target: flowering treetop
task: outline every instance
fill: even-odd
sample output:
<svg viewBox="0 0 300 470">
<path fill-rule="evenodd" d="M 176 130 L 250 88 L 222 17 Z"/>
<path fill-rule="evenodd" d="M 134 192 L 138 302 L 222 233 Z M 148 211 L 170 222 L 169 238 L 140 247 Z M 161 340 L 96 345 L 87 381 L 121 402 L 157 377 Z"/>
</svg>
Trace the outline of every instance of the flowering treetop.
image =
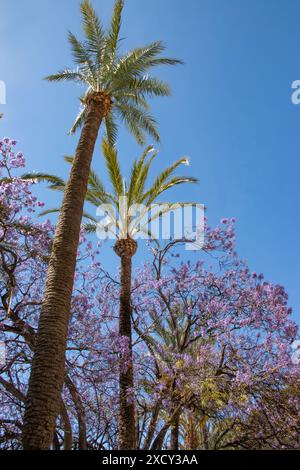
<svg viewBox="0 0 300 470">
<path fill-rule="evenodd" d="M 180 244 L 174 241 L 161 248 L 149 246 L 149 261 L 136 268 L 132 290 L 134 342 L 135 386 L 127 398 L 137 397 L 140 428 L 140 447 L 161 448 L 167 446 L 172 419 L 180 412 L 183 432 L 187 442 L 192 441 L 188 429 L 194 428 L 196 435 L 191 436 L 198 447 L 205 448 L 296 448 L 299 431 L 299 368 L 291 362 L 291 345 L 297 336 L 297 326 L 292 320 L 287 295 L 283 287 L 269 283 L 262 275 L 251 273 L 246 263 L 241 261 L 235 251 L 235 219 L 225 219 L 214 230 L 206 224 L 206 240 L 201 260 L 182 261 Z M 26 392 L 54 227 L 48 221 L 41 223 L 34 218 L 34 212 L 43 205 L 32 193 L 33 181 L 24 181 L 14 174 L 25 165 L 24 155 L 15 152 L 16 142 L 4 138 L 0 143 L 0 210 L 0 254 L 1 266 L 0 289 L 0 335 L 6 346 L 6 361 L 0 367 L 0 446 L 4 448 L 20 448 L 20 432 Z M 117 445 L 117 375 L 120 349 L 126 357 L 127 343 L 117 335 L 119 276 L 104 271 L 99 259 L 103 247 L 82 232 L 73 294 L 67 351 L 66 374 L 61 413 L 57 426 L 54 445 L 59 448 L 114 449 Z"/>
</svg>

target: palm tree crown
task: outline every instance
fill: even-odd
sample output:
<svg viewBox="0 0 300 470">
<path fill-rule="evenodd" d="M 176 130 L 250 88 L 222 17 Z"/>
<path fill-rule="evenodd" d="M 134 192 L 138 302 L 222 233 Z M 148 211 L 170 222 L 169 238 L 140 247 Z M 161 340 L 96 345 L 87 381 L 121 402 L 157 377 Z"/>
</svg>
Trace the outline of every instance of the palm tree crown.
<svg viewBox="0 0 300 470">
<path fill-rule="evenodd" d="M 128 185 L 122 175 L 116 147 L 110 144 L 107 139 L 103 138 L 102 143 L 102 149 L 111 186 L 111 191 L 108 191 L 97 175 L 95 171 L 91 169 L 89 179 L 86 201 L 97 207 L 104 205 L 112 223 L 106 229 L 117 238 L 134 238 L 140 231 L 155 240 L 148 228 L 148 224 L 164 214 L 181 206 L 180 203 L 165 206 L 156 210 L 151 206 L 162 193 L 175 186 L 185 183 L 197 183 L 197 179 L 190 176 L 174 176 L 175 171 L 182 165 L 189 165 L 189 160 L 185 157 L 179 159 L 159 174 L 150 187 L 146 188 L 150 168 L 158 152 L 151 145 L 146 149 L 140 158 L 134 161 Z M 50 183 L 49 188 L 53 190 L 64 191 L 66 184 L 64 180 L 56 176 L 42 173 L 24 174 L 25 179 L 32 178 L 38 181 L 46 181 Z M 99 223 L 95 217 L 85 212 L 84 216 L 87 222 L 83 225 L 88 232 L 95 232 L 99 227 Z M 51 209 L 40 213 L 42 215 L 56 212 L 60 209 Z M 64 158 L 68 163 L 73 164 L 73 157 L 68 156 Z"/>
<path fill-rule="evenodd" d="M 75 133 L 84 123 L 87 113 L 87 98 L 94 93 L 98 93 L 102 98 L 106 107 L 105 120 L 107 137 L 110 143 L 115 143 L 118 129 L 117 120 L 124 122 L 139 143 L 143 145 L 145 140 L 144 133 L 148 133 L 158 141 L 159 137 L 155 119 L 149 114 L 147 98 L 153 96 L 170 96 L 170 87 L 164 82 L 147 74 L 154 66 L 165 65 L 174 65 L 182 62 L 176 59 L 162 57 L 161 53 L 166 49 L 162 41 L 157 41 L 143 47 L 136 48 L 123 56 L 120 52 L 120 38 L 119 38 L 124 0 L 116 0 L 110 28 L 106 32 L 89 1 L 84 0 L 81 5 L 81 10 L 85 41 L 80 41 L 70 31 L 68 36 L 74 60 L 77 65 L 76 69 L 67 68 L 45 78 L 50 81 L 72 81 L 87 87 L 84 95 L 80 97 L 81 109 L 69 133 Z"/>
</svg>

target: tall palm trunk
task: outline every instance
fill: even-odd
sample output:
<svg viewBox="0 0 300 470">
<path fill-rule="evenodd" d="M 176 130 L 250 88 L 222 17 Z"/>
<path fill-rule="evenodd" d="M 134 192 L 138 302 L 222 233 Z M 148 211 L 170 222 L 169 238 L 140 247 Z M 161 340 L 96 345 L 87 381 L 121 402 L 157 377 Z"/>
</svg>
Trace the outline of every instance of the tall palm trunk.
<svg viewBox="0 0 300 470">
<path fill-rule="evenodd" d="M 65 377 L 65 354 L 72 292 L 81 222 L 88 181 L 91 162 L 101 122 L 106 115 L 110 108 L 111 102 L 109 98 L 101 93 L 92 93 L 87 99 L 87 116 L 76 152 L 69 180 L 65 190 L 59 219 L 54 239 L 48 272 L 44 297 L 41 312 L 25 410 L 23 436 L 23 446 L 25 450 L 48 450 L 53 440 L 56 419 L 60 409 L 61 393 Z"/>
<path fill-rule="evenodd" d="M 135 404 L 132 395 L 134 386 L 133 373 L 132 342 L 131 313 L 131 294 L 132 256 L 136 253 L 137 245 L 135 241 L 131 239 L 127 239 L 118 241 L 115 246 L 115 251 L 121 259 L 121 281 L 120 302 L 119 325 L 119 333 L 120 337 L 126 340 L 126 346 L 125 351 L 121 351 L 120 358 L 119 383 L 119 450 L 133 450 L 137 448 L 137 435 L 135 415 Z"/>
</svg>

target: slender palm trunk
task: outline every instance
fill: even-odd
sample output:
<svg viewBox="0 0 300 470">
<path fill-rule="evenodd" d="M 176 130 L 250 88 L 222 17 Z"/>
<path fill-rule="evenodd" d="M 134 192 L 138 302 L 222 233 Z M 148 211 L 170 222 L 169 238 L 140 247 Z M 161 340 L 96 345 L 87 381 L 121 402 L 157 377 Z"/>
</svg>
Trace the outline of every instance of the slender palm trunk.
<svg viewBox="0 0 300 470">
<path fill-rule="evenodd" d="M 133 394 L 134 385 L 133 374 L 132 341 L 131 314 L 131 287 L 132 265 L 132 257 L 136 250 L 136 243 L 132 240 L 119 240 L 116 244 L 115 249 L 116 253 L 121 257 L 121 281 L 120 302 L 119 325 L 119 335 L 124 341 L 125 350 L 121 351 L 120 358 L 119 383 L 119 450 L 133 450 L 137 448 L 137 435 L 135 415 L 135 406 Z"/>
<path fill-rule="evenodd" d="M 61 211 L 54 239 L 48 272 L 44 298 L 41 311 L 33 361 L 25 410 L 23 436 L 23 446 L 25 450 L 48 450 L 53 440 L 56 418 L 60 411 L 61 393 L 65 377 L 65 356 L 68 326 L 70 315 L 70 308 L 81 222 L 89 175 L 90 167 L 95 145 L 102 120 L 105 115 L 105 97 L 100 93 L 93 93 L 87 101 L 87 116 L 76 152 L 69 180 L 65 190 Z"/>
<path fill-rule="evenodd" d="M 121 259 L 121 284 L 120 305 L 119 334 L 121 338 L 126 338 L 127 346 L 125 353 L 120 359 L 119 385 L 120 389 L 119 420 L 119 444 L 120 450 L 134 450 L 136 447 L 136 434 L 135 411 L 135 407 L 132 395 L 134 385 L 133 378 L 132 340 L 131 323 L 131 268 L 132 264 L 131 257 L 123 256 Z"/>
</svg>

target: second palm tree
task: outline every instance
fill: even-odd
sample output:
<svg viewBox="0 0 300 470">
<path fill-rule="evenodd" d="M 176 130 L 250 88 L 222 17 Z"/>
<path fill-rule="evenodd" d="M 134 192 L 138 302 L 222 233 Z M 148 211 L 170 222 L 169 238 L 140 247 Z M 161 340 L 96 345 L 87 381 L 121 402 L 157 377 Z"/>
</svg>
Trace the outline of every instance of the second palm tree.
<svg viewBox="0 0 300 470">
<path fill-rule="evenodd" d="M 103 211 L 109 213 L 109 222 L 105 228 L 117 240 L 114 246 L 114 250 L 121 260 L 120 287 L 119 325 L 120 345 L 119 400 L 119 444 L 120 450 L 133 450 L 137 448 L 137 435 L 134 390 L 134 373 L 132 349 L 132 329 L 131 318 L 132 314 L 131 299 L 132 269 L 132 258 L 136 253 L 138 246 L 135 238 L 143 233 L 149 237 L 155 239 L 149 228 L 149 224 L 165 213 L 181 206 L 180 204 L 166 205 L 161 209 L 152 211 L 152 205 L 162 193 L 175 186 L 185 183 L 196 183 L 198 179 L 188 176 L 173 176 L 179 166 L 189 164 L 187 158 L 181 158 L 163 171 L 149 188 L 145 189 L 152 162 L 157 154 L 152 147 L 148 147 L 141 157 L 134 162 L 131 173 L 131 177 L 128 186 L 122 175 L 116 147 L 111 145 L 103 138 L 102 148 L 113 192 L 108 192 L 93 170 L 90 171 L 86 201 L 97 207 L 104 205 Z M 55 176 L 39 173 L 41 174 L 24 175 L 24 177 L 50 182 L 50 189 L 64 191 L 65 185 L 63 180 Z M 87 221 L 84 226 L 88 232 L 98 232 L 102 237 L 104 226 L 94 217 L 85 212 L 84 216 Z M 72 164 L 74 158 L 66 157 L 67 161 Z M 139 210 L 137 217 L 135 213 L 135 208 Z M 42 214 L 60 210 L 55 209 Z"/>
</svg>

